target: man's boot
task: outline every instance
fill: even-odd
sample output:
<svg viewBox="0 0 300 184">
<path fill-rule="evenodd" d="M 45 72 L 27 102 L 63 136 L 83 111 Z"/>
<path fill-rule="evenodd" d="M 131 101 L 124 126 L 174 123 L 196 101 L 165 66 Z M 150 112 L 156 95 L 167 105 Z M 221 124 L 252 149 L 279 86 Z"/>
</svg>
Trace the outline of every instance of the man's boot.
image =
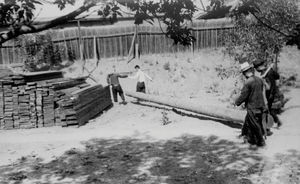
<svg viewBox="0 0 300 184">
<path fill-rule="evenodd" d="M 271 136 L 273 133 L 270 129 L 267 129 L 267 136 Z"/>
</svg>

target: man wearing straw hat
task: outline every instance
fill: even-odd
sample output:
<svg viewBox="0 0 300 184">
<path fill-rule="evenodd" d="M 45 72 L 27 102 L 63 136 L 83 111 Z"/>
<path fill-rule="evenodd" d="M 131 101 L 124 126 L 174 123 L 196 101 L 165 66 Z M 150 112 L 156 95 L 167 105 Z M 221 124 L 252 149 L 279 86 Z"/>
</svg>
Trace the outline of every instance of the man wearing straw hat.
<svg viewBox="0 0 300 184">
<path fill-rule="evenodd" d="M 245 136 L 247 140 L 251 145 L 255 145 L 260 147 L 265 145 L 265 141 L 263 135 L 264 134 L 262 124 L 263 113 L 264 113 L 266 106 L 264 99 L 263 92 L 263 83 L 262 79 L 254 75 L 254 67 L 247 62 L 241 63 L 241 71 L 246 78 L 246 81 L 242 89 L 239 97 L 235 101 L 235 105 L 240 106 L 244 102 L 247 110 L 247 114 L 245 118 L 245 122 L 242 129 L 242 136 Z"/>
</svg>

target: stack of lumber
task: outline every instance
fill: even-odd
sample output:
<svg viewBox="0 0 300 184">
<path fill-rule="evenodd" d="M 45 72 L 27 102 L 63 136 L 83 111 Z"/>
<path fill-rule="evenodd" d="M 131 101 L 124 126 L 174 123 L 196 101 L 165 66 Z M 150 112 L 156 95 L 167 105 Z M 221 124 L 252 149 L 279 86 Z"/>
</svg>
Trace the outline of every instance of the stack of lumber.
<svg viewBox="0 0 300 184">
<path fill-rule="evenodd" d="M 18 120 L 16 125 L 15 128 L 32 128 L 34 127 L 31 122 L 30 103 L 30 92 L 26 85 L 22 85 L 17 87 L 17 100 L 18 98 L 17 104 L 19 107 L 17 113 L 16 111 L 16 116 L 18 116 Z"/>
<path fill-rule="evenodd" d="M 4 100 L 4 95 L 3 86 L 1 82 L 0 83 L 0 129 L 4 129 L 4 118 L 3 120 L 4 116 L 4 102 L 3 104 Z"/>
<path fill-rule="evenodd" d="M 63 78 L 63 73 L 60 71 L 44 71 L 42 72 L 37 72 L 21 73 L 21 74 L 27 82 L 35 82 L 48 80 L 60 78 Z"/>
<path fill-rule="evenodd" d="M 3 124 L 5 129 L 13 129 L 13 100 L 12 85 L 3 85 L 4 99 L 3 97 L 4 107 L 4 120 Z"/>
<path fill-rule="evenodd" d="M 110 96 L 110 92 L 108 87 L 104 88 L 100 85 L 92 86 L 86 83 L 87 77 L 71 78 L 62 78 L 62 72 L 52 71 L 50 72 L 37 72 L 28 74 L 10 75 L 0 78 L 0 129 L 36 128 L 41 127 L 59 126 L 76 125 L 80 125 L 86 122 L 112 104 Z"/>
<path fill-rule="evenodd" d="M 72 91 L 65 91 L 67 98 L 64 98 L 58 102 L 60 107 L 60 117 L 63 126 L 66 126 L 75 124 L 82 125 L 86 123 L 90 119 L 94 117 L 98 114 L 112 105 L 109 86 L 105 87 L 101 85 L 95 85 Z"/>
</svg>

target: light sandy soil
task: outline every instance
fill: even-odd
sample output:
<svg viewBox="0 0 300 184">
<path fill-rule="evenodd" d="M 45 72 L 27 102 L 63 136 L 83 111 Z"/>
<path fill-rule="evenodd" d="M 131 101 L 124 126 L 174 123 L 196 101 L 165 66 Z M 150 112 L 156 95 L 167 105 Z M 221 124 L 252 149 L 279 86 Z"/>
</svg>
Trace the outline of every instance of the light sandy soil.
<svg viewBox="0 0 300 184">
<path fill-rule="evenodd" d="M 213 172 L 244 171 L 238 175 L 238 179 L 222 176 L 220 180 L 224 179 L 224 183 L 252 183 L 300 183 L 300 131 L 298 116 L 300 112 L 300 89 L 292 89 L 284 95 L 291 98 L 285 106 L 286 110 L 280 116 L 284 125 L 279 129 L 273 129 L 274 135 L 268 138 L 266 147 L 256 150 L 251 150 L 237 137 L 239 130 L 201 116 L 196 116 L 188 113 L 183 116 L 167 108 L 148 103 L 141 105 L 129 103 L 125 106 L 116 104 L 110 109 L 84 126 L 63 128 L 58 127 L 23 130 L 0 131 L 0 181 L 7 181 L 6 174 L 25 170 L 29 167 L 21 164 L 25 160 L 36 160 L 40 163 L 47 164 L 54 160 L 58 159 L 68 151 L 74 149 L 84 151 L 92 140 L 107 140 L 112 142 L 104 145 L 101 149 L 109 149 L 115 144 L 125 145 L 121 141 L 134 139 L 141 143 L 157 145 L 166 144 L 170 141 L 188 140 L 203 141 L 198 147 L 205 146 L 212 154 L 216 154 L 220 160 L 212 163 L 216 165 Z M 207 53 L 203 52 L 195 57 L 186 56 L 178 54 L 174 61 L 168 61 L 171 57 L 167 56 L 158 57 L 158 64 L 148 56 L 144 58 L 140 65 L 149 70 L 145 71 L 154 78 L 154 83 L 148 83 L 148 93 L 184 98 L 190 98 L 196 100 L 200 103 L 228 106 L 228 99 L 232 92 L 232 86 L 235 82 L 231 76 L 222 80 L 216 77 L 217 72 L 213 69 L 221 64 L 223 68 L 230 68 L 231 61 L 223 57 L 218 50 Z M 153 163 L 156 163 L 155 158 L 141 156 L 148 159 L 142 161 L 137 166 L 138 173 L 146 174 L 150 179 L 140 183 L 182 183 L 170 173 L 159 177 L 153 169 Z M 110 63 L 100 63 L 99 70 L 93 73 L 94 77 L 101 83 L 105 83 L 105 77 L 111 70 L 112 65 L 118 64 L 118 71 L 131 71 L 133 67 L 138 61 L 128 64 L 121 61 Z M 23 183 L 44 182 L 69 183 L 85 183 L 84 176 L 75 178 L 66 177 L 62 180 L 55 178 L 53 173 L 48 179 L 29 177 L 23 179 Z M 192 167 L 193 163 L 197 163 L 196 157 L 207 152 L 199 153 L 191 146 L 191 152 L 185 151 L 180 163 L 182 168 Z M 282 72 L 293 73 L 299 72 L 299 61 L 289 55 L 291 51 L 287 50 L 282 58 L 289 61 L 290 66 L 282 65 Z M 135 81 L 125 79 L 121 81 L 123 88 L 130 90 L 134 89 Z M 168 62 L 170 63 L 170 69 L 166 70 L 163 65 Z M 163 126 L 163 122 L 166 118 L 170 120 L 169 124 Z M 72 72 L 78 74 L 78 67 L 74 67 Z M 89 68 L 93 68 L 93 63 L 89 63 Z M 223 183 L 215 181 L 207 183 Z M 126 98 L 131 102 L 135 99 Z M 187 62 L 187 64 L 180 64 L 180 62 Z M 216 145 L 223 145 L 214 149 Z M 165 117 L 161 112 L 166 112 Z M 182 148 L 185 144 L 178 146 Z M 172 155 L 173 151 L 167 153 Z M 234 159 L 232 155 L 237 155 Z M 240 180 L 246 178 L 250 180 Z M 131 152 L 126 148 L 127 152 Z"/>
</svg>

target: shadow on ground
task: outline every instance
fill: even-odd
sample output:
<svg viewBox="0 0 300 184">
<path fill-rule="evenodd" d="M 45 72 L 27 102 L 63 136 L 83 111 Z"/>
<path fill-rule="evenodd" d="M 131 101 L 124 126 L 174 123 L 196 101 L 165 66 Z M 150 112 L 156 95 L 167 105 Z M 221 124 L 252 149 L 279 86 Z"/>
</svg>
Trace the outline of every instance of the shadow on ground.
<svg viewBox="0 0 300 184">
<path fill-rule="evenodd" d="M 246 178 L 252 174 L 261 172 L 262 162 L 261 157 L 257 156 L 255 151 L 251 150 L 246 146 L 241 146 L 240 144 L 220 139 L 214 136 L 209 137 L 191 136 L 187 135 L 173 140 L 154 142 L 147 142 L 130 138 L 120 139 L 95 139 L 85 142 L 85 150 L 72 149 L 67 151 L 63 155 L 48 163 L 43 163 L 41 159 L 32 157 L 22 157 L 17 164 L 0 167 L 0 183 L 95 183 L 112 184 L 131 183 L 156 184 L 160 183 L 181 184 L 224 184 L 228 183 L 233 184 L 251 184 L 251 181 Z"/>
</svg>

